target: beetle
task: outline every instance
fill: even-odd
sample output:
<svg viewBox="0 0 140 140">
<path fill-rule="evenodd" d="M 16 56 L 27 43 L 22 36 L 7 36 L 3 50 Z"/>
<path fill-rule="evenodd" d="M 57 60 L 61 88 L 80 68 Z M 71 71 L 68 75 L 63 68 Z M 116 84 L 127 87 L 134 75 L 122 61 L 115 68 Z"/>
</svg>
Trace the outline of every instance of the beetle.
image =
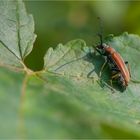
<svg viewBox="0 0 140 140">
<path fill-rule="evenodd" d="M 123 60 L 123 59 L 119 53 L 112 47 L 104 43 L 103 44 L 102 34 L 98 34 L 98 35 L 100 38 L 100 44 L 95 47 L 95 49 L 100 55 L 104 56 L 106 61 L 105 62 L 101 68 L 100 75 L 100 77 L 103 70 L 107 63 L 109 65 L 111 72 L 111 78 L 110 83 L 111 81 L 111 87 L 112 85 L 112 80 L 116 80 L 121 87 L 122 90 L 124 91 L 128 85 L 128 84 L 130 81 L 131 74 L 130 73 L 130 68 L 128 62 Z"/>
</svg>

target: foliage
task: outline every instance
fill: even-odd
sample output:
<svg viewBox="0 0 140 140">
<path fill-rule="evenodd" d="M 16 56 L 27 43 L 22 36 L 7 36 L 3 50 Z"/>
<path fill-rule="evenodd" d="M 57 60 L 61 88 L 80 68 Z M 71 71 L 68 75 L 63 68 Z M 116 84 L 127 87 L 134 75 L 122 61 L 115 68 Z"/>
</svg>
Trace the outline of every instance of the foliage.
<svg viewBox="0 0 140 140">
<path fill-rule="evenodd" d="M 104 72 L 101 78 L 99 78 L 99 72 L 104 60 L 99 54 L 95 55 L 93 47 L 88 47 L 83 40 L 77 39 L 69 42 L 65 45 L 59 44 L 55 49 L 49 48 L 44 57 L 44 66 L 41 71 L 35 72 L 27 67 L 24 61 L 28 54 L 31 52 L 35 38 L 34 29 L 34 22 L 32 16 L 27 14 L 24 5 L 22 1 L 3 1 L 0 1 L 0 13 L 1 22 L 0 27 L 0 58 L 1 62 L 0 77 L 0 109 L 1 113 L 0 120 L 0 138 L 25 138 L 29 139 L 34 138 L 140 138 L 140 129 L 139 96 L 139 84 L 132 81 L 126 91 L 122 93 L 118 87 L 114 86 L 115 93 L 113 95 L 108 82 L 110 70 L 107 68 Z M 140 69 L 138 60 L 140 53 L 139 45 L 140 43 L 140 37 L 132 34 L 125 33 L 117 37 L 107 37 L 106 42 L 114 47 L 122 55 L 124 59 L 130 62 L 133 81 L 140 81 L 139 70 Z"/>
</svg>

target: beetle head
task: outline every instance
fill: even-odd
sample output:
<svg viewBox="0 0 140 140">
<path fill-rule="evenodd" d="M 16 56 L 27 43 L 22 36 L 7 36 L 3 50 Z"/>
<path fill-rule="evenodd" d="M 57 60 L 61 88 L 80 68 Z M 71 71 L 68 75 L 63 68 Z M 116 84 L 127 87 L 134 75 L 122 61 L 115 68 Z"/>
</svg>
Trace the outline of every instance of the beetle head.
<svg viewBox="0 0 140 140">
<path fill-rule="evenodd" d="M 100 45 L 97 46 L 98 49 L 104 49 L 108 47 L 104 42 L 103 44 L 103 38 L 102 34 L 99 33 L 98 35 L 100 39 Z"/>
<path fill-rule="evenodd" d="M 107 46 L 105 43 L 95 46 L 99 49 L 103 49 L 108 48 L 108 44 Z"/>
</svg>

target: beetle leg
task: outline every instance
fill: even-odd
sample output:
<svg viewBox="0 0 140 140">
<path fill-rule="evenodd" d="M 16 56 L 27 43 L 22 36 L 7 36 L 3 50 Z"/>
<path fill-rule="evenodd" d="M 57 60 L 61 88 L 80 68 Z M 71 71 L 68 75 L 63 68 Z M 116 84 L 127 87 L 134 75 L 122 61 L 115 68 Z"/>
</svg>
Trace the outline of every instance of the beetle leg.
<svg viewBox="0 0 140 140">
<path fill-rule="evenodd" d="M 130 66 L 128 62 L 129 61 L 125 61 L 125 64 L 127 64 L 127 67 L 131 78 Z"/>
<path fill-rule="evenodd" d="M 111 69 L 112 75 L 113 77 L 113 75 L 118 73 L 119 72 L 121 71 L 116 67 L 112 67 Z"/>
<path fill-rule="evenodd" d="M 120 72 L 120 70 L 119 69 L 114 67 L 115 68 L 111 68 L 112 71 Z"/>
<path fill-rule="evenodd" d="M 104 69 L 107 64 L 108 60 L 105 60 L 105 61 L 101 68 L 99 73 L 99 77 L 103 76 L 102 75 L 102 73 Z"/>
<path fill-rule="evenodd" d="M 125 61 L 125 64 L 127 64 L 128 70 L 131 78 L 130 66 L 128 62 L 129 61 Z M 138 83 L 139 85 L 140 81 L 138 80 L 131 79 L 131 82 L 136 83 Z"/>
<path fill-rule="evenodd" d="M 135 83 L 140 84 L 140 81 L 139 80 L 131 79 L 131 82 Z"/>
<path fill-rule="evenodd" d="M 111 93 L 115 93 L 115 89 L 113 89 L 112 85 L 107 84 L 105 81 L 102 81 L 105 85 L 106 86 L 113 92 Z M 110 79 L 110 81 L 111 81 L 111 80 Z"/>
<path fill-rule="evenodd" d="M 94 47 L 93 45 L 95 55 L 97 51 L 100 55 L 106 56 L 105 55 L 105 53 L 101 51 L 102 50 L 96 47 L 98 46 Z"/>
<path fill-rule="evenodd" d="M 117 74 L 112 75 L 111 79 L 114 79 L 118 77 L 119 75 L 120 77 L 120 73 L 115 73 Z"/>
<path fill-rule="evenodd" d="M 110 83 L 111 87 L 113 87 L 113 83 L 111 78 Z"/>
<path fill-rule="evenodd" d="M 96 50 L 100 55 L 104 55 L 103 54 L 98 48 L 95 48 L 95 52 L 96 54 Z"/>
<path fill-rule="evenodd" d="M 113 79 L 114 79 L 119 76 L 120 72 L 119 74 L 118 72 L 114 74 L 109 81 L 110 81 L 110 86 L 112 87 L 111 90 L 113 94 L 115 92 L 113 88 Z"/>
</svg>

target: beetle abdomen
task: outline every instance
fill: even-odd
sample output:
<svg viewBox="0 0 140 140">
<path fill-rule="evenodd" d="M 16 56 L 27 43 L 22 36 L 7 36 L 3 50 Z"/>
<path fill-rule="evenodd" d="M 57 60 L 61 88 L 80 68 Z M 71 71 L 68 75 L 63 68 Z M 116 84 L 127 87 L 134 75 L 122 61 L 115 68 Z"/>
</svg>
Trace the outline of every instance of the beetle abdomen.
<svg viewBox="0 0 140 140">
<path fill-rule="evenodd" d="M 130 76 L 128 68 L 127 68 L 125 63 L 119 53 L 116 52 L 112 53 L 112 56 L 111 54 L 112 58 L 120 71 L 125 81 L 127 87 L 129 80 L 130 82 Z"/>
</svg>

